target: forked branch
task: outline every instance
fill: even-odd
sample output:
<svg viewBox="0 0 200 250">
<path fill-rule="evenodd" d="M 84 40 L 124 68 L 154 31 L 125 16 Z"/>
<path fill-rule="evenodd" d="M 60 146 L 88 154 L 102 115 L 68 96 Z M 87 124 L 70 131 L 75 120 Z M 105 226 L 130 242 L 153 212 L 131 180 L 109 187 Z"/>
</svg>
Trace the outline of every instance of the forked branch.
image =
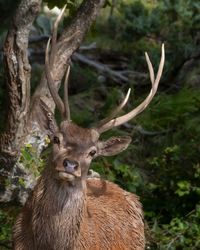
<svg viewBox="0 0 200 250">
<path fill-rule="evenodd" d="M 59 38 L 57 43 L 55 52 L 53 62 L 54 62 L 52 70 L 52 75 L 57 89 L 58 89 L 67 67 L 67 64 L 71 56 L 74 52 L 80 45 L 83 39 L 86 32 L 89 28 L 93 22 L 100 11 L 101 7 L 105 4 L 105 0 L 84 0 L 78 9 L 72 21 L 67 25 Z M 42 96 L 48 96 L 48 90 L 46 87 L 46 77 L 43 75 L 39 85 L 36 90 L 32 99 L 40 98 Z M 53 105 L 52 110 L 53 112 Z M 51 64 L 51 58 L 50 61 Z"/>
</svg>

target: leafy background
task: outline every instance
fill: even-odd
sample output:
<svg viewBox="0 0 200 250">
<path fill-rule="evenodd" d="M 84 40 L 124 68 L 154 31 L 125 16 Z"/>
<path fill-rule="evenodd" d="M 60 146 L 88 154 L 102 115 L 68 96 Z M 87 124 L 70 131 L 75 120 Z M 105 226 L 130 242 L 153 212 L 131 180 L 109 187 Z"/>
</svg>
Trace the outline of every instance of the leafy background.
<svg viewBox="0 0 200 250">
<path fill-rule="evenodd" d="M 84 42 L 84 46 L 96 42 L 97 49 L 92 52 L 92 58 L 115 64 L 120 63 L 120 67 L 129 70 L 134 70 L 136 77 L 131 78 L 127 83 L 117 83 L 107 76 L 103 76 L 92 68 L 77 62 L 73 63 L 70 81 L 70 103 L 74 121 L 81 125 L 86 126 L 99 120 L 108 115 L 110 111 L 123 97 L 128 88 L 132 88 L 131 98 L 124 113 L 138 104 L 148 93 L 150 86 L 148 78 L 140 79 L 139 74 L 148 72 L 144 57 L 144 51 L 148 51 L 155 66 L 159 64 L 161 42 L 165 42 L 166 52 L 166 60 L 164 72 L 158 93 L 148 108 L 138 117 L 124 126 L 113 130 L 104 135 L 105 139 L 111 135 L 131 135 L 133 139 L 132 143 L 128 150 L 116 157 L 98 159 L 92 164 L 92 168 L 99 172 L 103 177 L 115 182 L 124 188 L 139 195 L 143 204 L 146 224 L 147 249 L 200 249 L 200 144 L 200 45 L 200 2 L 196 0 L 137 0 L 116 0 L 107 2 L 99 17 L 88 34 Z M 2 249 L 9 244 L 12 225 L 19 210 L 19 204 L 2 205 L 0 212 L 0 240 Z M 45 164 L 45 160 L 48 156 L 49 150 L 45 151 L 42 158 L 38 158 L 31 145 L 25 145 L 22 151 L 21 161 L 28 167 L 34 167 L 37 176 Z M 35 22 L 32 34 L 49 35 L 55 15 L 46 15 L 43 10 Z M 4 11 L 5 16 L 3 24 L 0 28 L 0 46 L 2 47 L 5 34 L 14 5 L 13 1 L 6 1 L 0 0 L 0 6 Z M 32 65 L 32 90 L 37 85 L 41 74 L 43 60 L 41 56 L 34 58 L 30 58 Z M 73 15 L 81 1 L 67 1 L 68 14 L 63 22 L 67 23 Z M 4 106 L 6 101 L 4 84 L 0 84 L 0 115 L 4 117 Z M 50 8 L 56 6 L 61 7 L 67 2 L 63 0 L 48 0 L 47 3 Z M 30 44 L 30 50 L 37 53 L 42 44 Z M 3 71 L 1 61 L 0 76 L 0 82 L 4 83 Z M 0 126 L 2 130 L 4 125 L 2 120 Z M 45 47 L 45 41 L 41 46 Z"/>
</svg>

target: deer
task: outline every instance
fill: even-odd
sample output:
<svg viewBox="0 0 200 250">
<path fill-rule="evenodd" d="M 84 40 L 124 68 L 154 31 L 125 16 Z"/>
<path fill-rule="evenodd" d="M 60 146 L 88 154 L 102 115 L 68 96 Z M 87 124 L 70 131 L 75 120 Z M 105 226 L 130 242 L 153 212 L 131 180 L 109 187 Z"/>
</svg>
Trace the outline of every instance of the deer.
<svg viewBox="0 0 200 250">
<path fill-rule="evenodd" d="M 56 48 L 57 34 L 57 28 L 64 11 L 62 11 L 55 22 L 52 33 L 52 37 L 47 44 L 45 56 L 45 71 L 48 87 L 51 95 L 62 117 L 62 122 L 57 127 L 54 116 L 48 113 L 49 120 L 51 125 L 51 133 L 52 151 L 47 165 L 38 180 L 36 185 L 28 198 L 17 219 L 13 229 L 13 250 L 20 250 L 129 250 L 143 250 L 145 247 L 145 240 L 143 210 L 138 196 L 134 194 L 124 190 L 116 184 L 103 179 L 88 175 L 90 165 L 93 159 L 99 156 L 111 156 L 116 155 L 126 149 L 131 142 L 131 137 L 127 136 L 114 136 L 106 140 L 100 140 L 101 134 L 115 127 L 117 127 L 129 121 L 144 110 L 150 103 L 157 91 L 164 65 L 165 57 L 164 44 L 162 44 L 161 57 L 157 75 L 155 76 L 152 64 L 147 53 L 145 54 L 150 76 L 150 80 L 152 85 L 150 92 L 142 103 L 124 115 L 119 116 L 119 113 L 128 101 L 130 93 L 130 88 L 123 100 L 115 110 L 106 118 L 99 122 L 96 126 L 89 128 L 83 128 L 71 121 L 68 97 L 68 82 L 70 66 L 67 67 L 64 83 L 64 96 L 63 101 L 57 92 L 51 71 Z"/>
</svg>

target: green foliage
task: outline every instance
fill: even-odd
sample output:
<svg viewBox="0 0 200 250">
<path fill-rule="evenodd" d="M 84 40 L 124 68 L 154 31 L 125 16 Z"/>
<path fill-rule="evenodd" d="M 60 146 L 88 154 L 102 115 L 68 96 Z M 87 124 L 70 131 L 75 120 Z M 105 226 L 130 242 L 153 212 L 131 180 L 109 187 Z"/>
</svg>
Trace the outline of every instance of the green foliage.
<svg viewBox="0 0 200 250">
<path fill-rule="evenodd" d="M 160 49 L 160 45 L 158 46 L 158 41 L 165 42 L 167 57 L 166 55 L 165 74 L 169 77 L 177 73 L 185 62 L 198 51 L 199 43 L 199 33 L 198 33 L 200 26 L 199 18 L 200 5 L 199 1 L 188 0 L 186 1 L 179 0 L 175 1 L 171 0 L 163 1 L 150 1 L 146 0 L 142 1 L 137 0 L 129 1 L 120 0 L 116 6 L 116 10 L 112 16 L 110 16 L 108 25 L 105 27 L 103 22 L 98 23 L 100 27 L 99 31 L 104 33 L 103 35 L 104 41 L 107 33 L 107 42 L 109 42 L 109 46 L 113 48 L 120 46 L 120 50 L 131 54 L 134 59 L 133 65 L 137 68 L 140 65 L 142 52 L 151 46 L 152 53 L 155 60 L 158 61 L 159 57 L 158 48 Z M 112 43 L 113 39 L 118 40 L 120 43 Z M 110 37 L 112 41 L 108 41 Z M 105 45 L 105 42 L 101 42 Z"/>
<path fill-rule="evenodd" d="M 183 196 L 185 197 L 188 191 L 193 196 L 195 183 L 198 187 L 199 169 L 198 170 L 199 162 L 199 151 L 198 142 L 200 138 L 199 124 L 200 120 L 200 116 L 198 115 L 200 111 L 199 103 L 200 99 L 200 91 L 189 89 L 183 89 L 176 94 L 169 96 L 164 95 L 156 98 L 149 109 L 142 115 L 138 118 L 139 124 L 153 131 L 160 131 L 159 135 L 152 138 L 147 141 L 147 147 L 145 148 L 146 152 L 149 156 L 146 160 L 146 168 L 153 169 L 154 175 L 153 179 L 159 184 L 155 185 L 158 189 L 162 187 L 163 188 L 162 192 L 165 192 L 165 187 L 169 193 L 171 187 L 176 195 L 182 191 L 186 192 Z M 189 205 L 185 204 L 183 205 L 186 207 Z M 191 187 L 190 180 L 192 184 Z"/>
<path fill-rule="evenodd" d="M 110 157 L 112 158 L 108 158 L 98 159 L 96 162 L 92 163 L 91 169 L 92 168 L 96 171 L 102 176 L 107 179 L 118 184 L 122 187 L 130 191 L 131 192 L 136 192 L 136 190 L 142 182 L 142 179 L 140 174 L 138 170 L 132 166 L 129 165 L 124 163 L 122 159 L 120 161 L 119 157 L 113 158 L 115 157 Z"/>
<path fill-rule="evenodd" d="M 199 17 L 200 3 L 196 1 L 191 0 L 183 1 L 180 0 L 176 1 L 170 0 L 168 1 L 159 1 L 158 7 L 153 10 L 151 15 L 155 18 L 152 23 L 152 26 L 156 34 L 161 33 L 163 40 L 166 40 L 169 45 L 170 63 L 170 71 L 174 73 L 174 64 L 176 69 L 183 64 L 191 55 L 197 51 L 198 45 L 198 31 L 200 27 Z"/>
<path fill-rule="evenodd" d="M 124 22 L 123 24 L 124 28 L 122 33 L 121 34 L 125 40 L 132 41 L 147 35 L 148 31 L 150 28 L 149 15 L 148 11 L 145 7 L 141 1 L 135 1 L 131 4 L 122 3 L 120 7 L 120 12 L 122 13 L 122 17 L 121 17 Z"/>
<path fill-rule="evenodd" d="M 8 248 L 6 247 L 4 248 L 3 246 L 10 246 L 11 238 L 11 234 L 13 225 L 16 218 L 17 213 L 19 212 L 17 208 L 14 206 L 8 206 L 10 207 L 5 207 L 0 209 L 0 226 L 0 249 L 3 250 Z"/>
<path fill-rule="evenodd" d="M 168 249 L 173 250 L 179 249 L 188 250 L 195 250 L 200 248 L 200 241 L 199 237 L 200 233 L 200 206 L 196 204 L 196 208 L 191 212 L 184 217 L 178 218 L 180 217 L 175 217 L 171 220 L 169 224 L 166 224 L 159 226 L 157 221 L 155 221 L 153 226 L 152 233 L 157 240 L 156 239 L 157 243 L 153 246 L 149 249 L 159 248 L 157 249 L 164 250 Z"/>
<path fill-rule="evenodd" d="M 143 113 L 138 119 L 140 125 L 151 131 L 157 131 L 158 135 L 145 139 L 144 145 L 140 150 L 139 154 L 143 154 L 142 162 L 138 163 L 145 169 L 144 183 L 139 187 L 144 207 L 146 218 L 151 226 L 152 231 L 154 235 L 156 243 L 151 242 L 151 249 L 198 249 L 200 242 L 192 242 L 199 234 L 199 208 L 198 204 L 200 196 L 200 171 L 199 150 L 200 130 L 199 132 L 200 115 L 200 91 L 191 89 L 184 88 L 174 95 L 161 95 L 155 98 L 150 108 Z"/>
<path fill-rule="evenodd" d="M 1 226 L 0 231 L 0 241 L 4 241 L 8 239 L 9 237 L 10 239 L 11 231 L 12 218 L 5 212 L 0 210 L 0 222 Z"/>
<path fill-rule="evenodd" d="M 155 97 L 152 103 L 150 108 L 146 111 L 138 118 L 141 123 L 145 126 L 148 124 L 148 128 L 158 130 L 173 128 L 176 128 L 179 136 L 179 132 L 191 130 L 190 132 L 194 131 L 194 136 L 200 132 L 200 128 L 197 125 L 199 121 L 199 117 L 197 115 L 200 110 L 199 106 L 200 96 L 200 91 L 186 88 L 182 88 L 180 91 L 175 94 L 168 95 L 164 94 L 160 94 L 159 96 Z"/>
<path fill-rule="evenodd" d="M 39 158 L 38 153 L 37 148 L 36 148 L 31 144 L 27 144 L 22 148 L 21 149 L 21 155 L 19 161 L 19 162 L 23 164 L 24 167 L 30 170 L 35 177 L 38 177 L 43 169 L 46 163 L 46 160 L 48 157 L 49 152 L 45 150 Z M 45 141 L 46 147 L 49 143 L 49 141 L 48 136 Z M 18 180 L 23 187 L 23 179 Z"/>
</svg>

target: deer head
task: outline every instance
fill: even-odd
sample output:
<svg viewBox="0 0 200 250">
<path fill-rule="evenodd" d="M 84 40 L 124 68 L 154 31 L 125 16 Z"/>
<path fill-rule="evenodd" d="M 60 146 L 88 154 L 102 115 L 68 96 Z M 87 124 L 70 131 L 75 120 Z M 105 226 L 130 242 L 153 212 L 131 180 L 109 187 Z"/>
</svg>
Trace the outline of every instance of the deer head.
<svg viewBox="0 0 200 250">
<path fill-rule="evenodd" d="M 110 116 L 99 122 L 99 124 L 92 128 L 82 128 L 71 121 L 70 116 L 70 112 L 68 98 L 68 80 L 70 67 L 68 66 L 64 83 L 64 100 L 63 102 L 57 92 L 51 72 L 53 65 L 54 56 L 56 49 L 57 26 L 64 12 L 64 8 L 55 23 L 53 28 L 52 39 L 49 39 L 46 50 L 45 63 L 45 70 L 48 86 L 53 99 L 57 107 L 61 114 L 63 122 L 53 131 L 52 142 L 53 140 L 53 152 L 52 159 L 56 178 L 63 181 L 70 183 L 86 179 L 91 160 L 98 156 L 108 156 L 115 155 L 126 149 L 131 142 L 131 138 L 127 136 L 112 137 L 106 141 L 99 140 L 101 134 L 106 131 L 127 122 L 143 111 L 149 104 L 156 93 L 163 69 L 165 56 L 164 45 L 162 45 L 162 53 L 158 71 L 156 77 L 155 77 L 153 68 L 147 52 L 145 54 L 150 76 L 152 87 L 149 94 L 141 104 L 126 114 L 122 116 L 117 117 L 118 114 L 127 102 L 130 94 L 130 88 L 126 96 L 119 106 L 112 112 Z M 51 43 L 51 52 L 49 52 L 50 48 L 50 41 Z"/>
</svg>

